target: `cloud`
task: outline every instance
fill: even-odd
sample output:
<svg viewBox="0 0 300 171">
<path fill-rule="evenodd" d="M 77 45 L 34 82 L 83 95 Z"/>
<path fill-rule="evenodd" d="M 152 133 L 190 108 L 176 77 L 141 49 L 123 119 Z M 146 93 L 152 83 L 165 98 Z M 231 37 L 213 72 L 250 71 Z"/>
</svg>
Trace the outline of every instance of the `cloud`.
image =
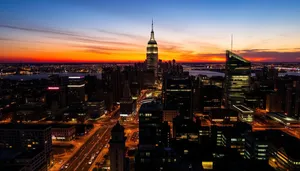
<svg viewBox="0 0 300 171">
<path fill-rule="evenodd" d="M 13 39 L 8 38 L 0 37 L 0 41 L 11 41 Z"/>
<path fill-rule="evenodd" d="M 53 34 L 67 36 L 80 36 L 76 33 L 68 31 L 64 31 L 51 28 L 47 28 L 37 27 L 38 28 L 30 27 L 18 26 L 6 24 L 0 24 L 0 27 L 5 28 L 19 30 L 32 32 L 36 32 L 49 34 Z"/>
<path fill-rule="evenodd" d="M 247 50 L 242 50 L 236 51 L 237 54 L 253 62 L 294 62 L 300 59 L 300 51 L 294 51 L 286 52 L 276 51 L 268 49 L 245 49 Z M 191 60 L 189 61 L 200 62 L 210 62 L 208 61 L 214 62 L 212 61 L 219 62 L 224 62 L 225 60 L 225 52 L 223 53 L 211 53 L 203 54 L 199 53 L 195 54 L 196 53 L 181 54 L 180 57 L 182 59 L 186 59 L 186 61 Z"/>
<path fill-rule="evenodd" d="M 86 52 L 100 54 L 115 54 L 121 52 L 139 52 L 134 50 L 133 50 L 129 48 L 125 48 L 122 46 L 112 46 L 114 47 L 108 46 L 92 45 L 74 45 L 73 47 L 79 48 L 77 49 L 82 52 Z"/>
<path fill-rule="evenodd" d="M 136 39 L 142 40 L 140 39 L 146 39 L 146 37 L 144 36 L 130 34 L 126 33 L 122 33 L 113 31 L 110 31 L 102 29 L 97 29 L 98 32 L 108 34 L 119 36 L 131 38 Z"/>
<path fill-rule="evenodd" d="M 48 36 L 45 37 L 51 38 L 65 40 L 70 40 L 77 41 L 83 43 L 99 43 L 99 40 L 114 40 L 113 38 L 101 37 L 89 36 L 81 33 L 63 30 L 60 29 L 48 28 L 38 26 L 34 27 L 30 26 L 31 27 L 26 26 L 22 26 L 6 24 L 0 24 L 0 28 L 14 29 L 15 30 L 26 31 L 30 32 L 47 34 Z"/>
</svg>

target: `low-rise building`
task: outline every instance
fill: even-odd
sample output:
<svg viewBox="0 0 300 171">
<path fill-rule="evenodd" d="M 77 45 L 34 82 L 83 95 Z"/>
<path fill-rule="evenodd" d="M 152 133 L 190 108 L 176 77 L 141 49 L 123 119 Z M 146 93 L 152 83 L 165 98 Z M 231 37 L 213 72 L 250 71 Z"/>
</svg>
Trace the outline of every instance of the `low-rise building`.
<svg viewBox="0 0 300 171">
<path fill-rule="evenodd" d="M 66 124 L 66 125 L 61 124 L 59 125 L 51 125 L 52 127 L 52 140 L 55 141 L 70 141 L 74 139 L 75 138 L 76 130 L 76 129 L 74 125 L 70 125 Z"/>
</svg>

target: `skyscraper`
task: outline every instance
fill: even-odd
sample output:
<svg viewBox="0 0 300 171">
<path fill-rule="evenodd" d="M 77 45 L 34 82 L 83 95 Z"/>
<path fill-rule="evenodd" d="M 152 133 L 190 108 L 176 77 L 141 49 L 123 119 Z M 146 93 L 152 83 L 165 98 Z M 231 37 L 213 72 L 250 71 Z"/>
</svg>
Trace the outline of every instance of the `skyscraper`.
<svg viewBox="0 0 300 171">
<path fill-rule="evenodd" d="M 226 108 L 230 108 L 233 106 L 231 105 L 239 104 L 243 104 L 244 102 L 245 97 L 245 93 L 249 91 L 250 87 L 251 67 L 251 63 L 242 57 L 235 54 L 230 51 L 226 51 L 226 57 L 225 86 L 225 95 L 224 93 L 225 100 L 225 104 Z"/>
<path fill-rule="evenodd" d="M 136 105 L 136 101 L 132 99 L 131 92 L 131 90 L 130 90 L 128 81 L 126 80 L 124 84 L 123 95 L 120 101 L 120 116 L 125 116 L 125 117 L 130 115 L 135 111 Z"/>
<path fill-rule="evenodd" d="M 68 79 L 69 79 L 68 84 L 68 105 L 70 105 L 74 103 L 83 103 L 85 100 L 85 85 L 84 76 L 69 76 Z"/>
<path fill-rule="evenodd" d="M 109 143 L 110 145 L 110 150 L 109 148 L 110 154 L 110 167 L 111 171 L 125 171 L 126 164 L 125 155 L 126 151 L 125 150 L 125 144 L 126 138 L 124 135 L 124 127 L 120 125 L 120 124 L 118 121 L 117 123 L 113 128 L 111 132 L 112 137 Z"/>
<path fill-rule="evenodd" d="M 187 119 L 192 119 L 193 115 L 193 107 L 192 103 L 193 97 L 193 88 L 192 81 L 188 74 L 189 73 L 184 73 L 180 75 L 173 75 L 171 74 L 165 75 L 164 79 L 163 88 L 163 100 L 164 110 L 177 110 L 181 116 L 182 116 Z"/>
<path fill-rule="evenodd" d="M 147 70 L 151 70 L 153 71 L 155 76 L 157 76 L 158 60 L 158 50 L 157 43 L 154 37 L 153 24 L 153 20 L 152 22 L 152 27 L 150 40 L 148 41 L 147 50 L 147 55 L 146 64 Z"/>
</svg>

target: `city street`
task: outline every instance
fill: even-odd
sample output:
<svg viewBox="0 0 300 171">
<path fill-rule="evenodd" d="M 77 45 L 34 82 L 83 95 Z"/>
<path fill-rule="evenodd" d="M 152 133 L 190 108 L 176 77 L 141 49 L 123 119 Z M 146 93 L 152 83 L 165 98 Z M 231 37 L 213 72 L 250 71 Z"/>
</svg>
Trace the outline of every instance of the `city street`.
<svg viewBox="0 0 300 171">
<path fill-rule="evenodd" d="M 69 142 L 63 142 L 66 144 L 70 144 L 74 145 L 74 149 L 70 152 L 67 152 L 61 155 L 54 156 L 55 163 L 54 163 L 53 167 L 51 167 L 50 171 L 65 170 L 71 170 L 76 168 L 78 163 L 87 157 L 87 155 L 85 156 L 81 156 L 90 153 L 91 147 L 96 147 L 101 139 L 103 138 L 107 139 L 106 133 L 109 132 L 109 137 L 110 135 L 110 131 L 111 129 L 115 124 L 119 116 L 115 114 L 119 111 L 119 107 L 117 107 L 114 111 L 110 112 L 107 116 L 95 122 L 94 127 L 90 132 L 89 134 L 77 140 Z M 54 144 L 56 143 L 55 141 Z"/>
</svg>

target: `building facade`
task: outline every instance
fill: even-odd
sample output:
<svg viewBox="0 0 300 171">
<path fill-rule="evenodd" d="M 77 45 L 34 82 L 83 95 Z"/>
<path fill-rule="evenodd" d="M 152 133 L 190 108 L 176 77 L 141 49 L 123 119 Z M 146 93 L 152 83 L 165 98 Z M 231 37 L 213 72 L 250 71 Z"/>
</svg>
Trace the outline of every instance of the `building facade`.
<svg viewBox="0 0 300 171">
<path fill-rule="evenodd" d="M 245 95 L 246 92 L 249 92 L 250 87 L 251 69 L 251 63 L 242 57 L 235 54 L 230 51 L 226 51 L 225 80 L 225 89 L 224 93 L 225 101 L 225 106 L 230 109 L 233 105 L 238 104 L 242 104 L 244 103 Z"/>
</svg>

